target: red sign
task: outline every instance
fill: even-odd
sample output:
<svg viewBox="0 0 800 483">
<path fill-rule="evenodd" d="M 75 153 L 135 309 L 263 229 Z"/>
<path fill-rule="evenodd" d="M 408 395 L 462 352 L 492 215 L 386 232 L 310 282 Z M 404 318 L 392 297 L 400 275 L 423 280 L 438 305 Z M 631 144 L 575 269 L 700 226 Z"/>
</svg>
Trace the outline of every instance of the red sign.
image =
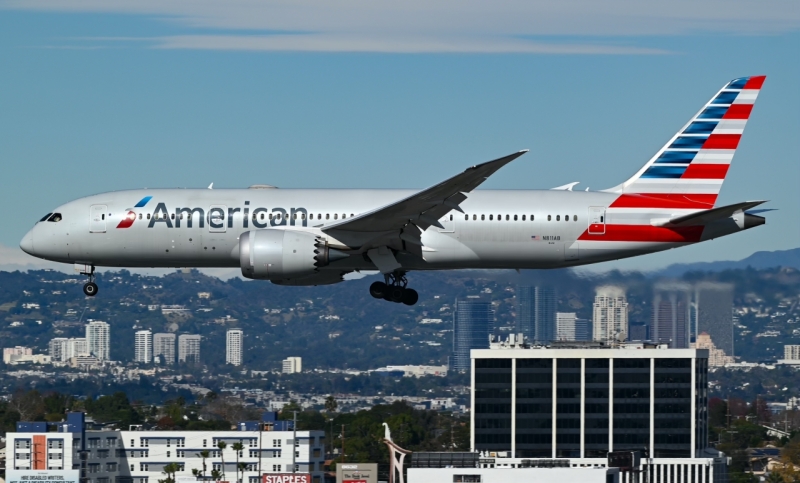
<svg viewBox="0 0 800 483">
<path fill-rule="evenodd" d="M 275 474 L 263 474 L 262 483 L 311 483 L 311 478 L 310 474 L 302 473 L 277 473 Z"/>
<path fill-rule="evenodd" d="M 353 480 L 349 479 L 347 480 L 343 480 L 343 483 L 368 483 L 367 480 Z"/>
</svg>

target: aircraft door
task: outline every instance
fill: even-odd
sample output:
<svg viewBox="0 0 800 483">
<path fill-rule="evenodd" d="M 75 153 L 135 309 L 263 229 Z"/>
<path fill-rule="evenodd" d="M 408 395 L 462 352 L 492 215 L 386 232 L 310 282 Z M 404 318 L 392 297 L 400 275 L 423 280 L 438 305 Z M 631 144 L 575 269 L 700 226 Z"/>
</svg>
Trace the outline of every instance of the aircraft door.
<svg viewBox="0 0 800 483">
<path fill-rule="evenodd" d="M 601 235 L 605 234 L 605 207 L 589 207 L 589 222 L 588 233 L 592 235 Z"/>
<path fill-rule="evenodd" d="M 107 205 L 91 205 L 90 210 L 90 233 L 106 233 L 106 227 Z"/>
<path fill-rule="evenodd" d="M 226 220 L 227 206 L 223 205 L 211 205 L 208 212 L 208 222 L 209 232 L 214 233 L 222 233 L 226 232 Z"/>
<path fill-rule="evenodd" d="M 451 213 L 446 215 L 439 220 L 440 224 L 445 228 L 439 228 L 438 231 L 442 233 L 451 233 L 455 232 L 455 224 L 454 215 L 455 214 Z"/>
</svg>

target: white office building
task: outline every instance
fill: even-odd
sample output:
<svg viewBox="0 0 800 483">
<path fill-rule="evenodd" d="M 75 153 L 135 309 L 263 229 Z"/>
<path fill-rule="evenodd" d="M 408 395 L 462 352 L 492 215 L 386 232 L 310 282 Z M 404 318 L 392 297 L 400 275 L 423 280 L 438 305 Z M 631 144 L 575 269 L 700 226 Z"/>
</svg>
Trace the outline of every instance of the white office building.
<svg viewBox="0 0 800 483">
<path fill-rule="evenodd" d="M 240 366 L 242 363 L 243 357 L 243 331 L 240 329 L 229 329 L 226 334 L 226 363 L 236 366 Z"/>
<path fill-rule="evenodd" d="M 148 364 L 152 362 L 153 358 L 153 343 L 152 332 L 149 330 L 140 330 L 135 333 L 135 354 L 134 361 L 138 363 L 143 363 Z"/>
<path fill-rule="evenodd" d="M 104 361 L 109 360 L 110 334 L 110 327 L 108 323 L 100 321 L 90 321 L 86 326 L 86 338 L 89 354 L 95 357 L 100 361 Z"/>
<path fill-rule="evenodd" d="M 570 313 L 556 312 L 556 319 L 557 335 L 556 340 L 561 341 L 585 341 L 590 339 L 589 329 L 587 320 L 578 318 L 576 313 Z"/>
<path fill-rule="evenodd" d="M 628 327 L 628 304 L 626 300 L 625 293 L 622 288 L 613 286 L 604 286 L 598 288 L 593 306 L 593 340 L 606 342 L 614 340 L 619 341 L 627 339 Z"/>
<path fill-rule="evenodd" d="M 68 362 L 75 357 L 88 355 L 88 346 L 85 338 L 54 338 L 49 342 L 48 347 L 49 354 L 52 362 Z"/>
<path fill-rule="evenodd" d="M 784 360 L 793 360 L 795 361 L 800 360 L 800 345 L 784 345 Z"/>
<path fill-rule="evenodd" d="M 324 431 L 297 431 L 295 440 L 292 431 L 259 431 L 257 422 L 239 423 L 240 431 L 85 431 L 83 438 L 80 430 L 64 423 L 57 423 L 58 431 L 48 431 L 48 423 L 19 423 L 18 432 L 7 432 L 7 469 L 12 470 L 81 470 L 81 483 L 155 483 L 164 479 L 163 468 L 170 463 L 177 463 L 179 468 L 175 476 L 177 481 L 200 480 L 192 474 L 195 469 L 210 482 L 212 469 L 222 472 L 224 481 L 248 483 L 262 483 L 262 475 L 280 475 L 294 472 L 310 474 L 309 483 L 322 483 L 324 476 Z M 238 458 L 231 446 L 235 443 L 242 443 L 245 447 Z M 243 474 L 236 469 L 237 460 L 246 466 Z M 228 447 L 220 452 L 216 444 L 224 441 Z M 211 454 L 204 460 L 199 453 L 205 449 Z M 81 461 L 79 451 L 85 447 L 85 460 Z"/>
<path fill-rule="evenodd" d="M 201 336 L 193 334 L 183 334 L 178 337 L 178 362 L 185 363 L 200 363 L 200 348 Z"/>
<path fill-rule="evenodd" d="M 302 357 L 289 357 L 282 361 L 282 373 L 287 374 L 291 374 L 298 373 L 302 372 Z"/>
<path fill-rule="evenodd" d="M 176 359 L 176 335 L 173 333 L 157 333 L 153 335 L 153 355 L 154 361 L 160 364 L 170 365 L 175 363 Z"/>
</svg>

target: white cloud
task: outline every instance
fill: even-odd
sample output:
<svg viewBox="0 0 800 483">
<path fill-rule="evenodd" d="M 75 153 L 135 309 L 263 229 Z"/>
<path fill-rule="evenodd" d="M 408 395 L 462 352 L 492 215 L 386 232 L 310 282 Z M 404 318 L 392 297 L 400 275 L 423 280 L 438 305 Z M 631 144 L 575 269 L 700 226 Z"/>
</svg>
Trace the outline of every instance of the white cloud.
<svg viewBox="0 0 800 483">
<path fill-rule="evenodd" d="M 435 52 L 500 52 L 604 54 L 611 53 L 654 53 L 634 46 L 588 41 L 575 44 L 558 40 L 543 42 L 540 38 L 566 36 L 587 38 L 678 35 L 697 33 L 770 34 L 800 29 L 800 11 L 795 0 L 773 0 L 767 5 L 749 0 L 682 0 L 662 1 L 616 0 L 601 1 L 593 0 L 509 0 L 490 2 L 479 0 L 409 0 L 402 2 L 377 2 L 369 0 L 342 0 L 335 2 L 320 0 L 230 0 L 224 1 L 146 0 L 6 0 L 0 6 L 9 9 L 50 11 L 123 13 L 149 16 L 173 23 L 180 27 L 199 31 L 156 39 L 153 45 L 160 48 L 286 51 Z"/>
</svg>

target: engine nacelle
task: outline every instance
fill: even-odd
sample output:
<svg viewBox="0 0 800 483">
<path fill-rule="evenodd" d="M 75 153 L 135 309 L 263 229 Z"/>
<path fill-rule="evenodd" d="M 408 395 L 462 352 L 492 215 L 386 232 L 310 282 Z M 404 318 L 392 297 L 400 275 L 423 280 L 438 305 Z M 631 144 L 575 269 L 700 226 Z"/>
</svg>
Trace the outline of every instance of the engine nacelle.
<svg viewBox="0 0 800 483">
<path fill-rule="evenodd" d="M 309 276 L 319 272 L 319 268 L 324 267 L 333 261 L 348 257 L 346 253 L 329 248 L 324 239 L 311 233 L 291 230 L 263 229 L 243 233 L 239 240 L 239 254 L 241 271 L 244 277 L 252 279 L 265 279 L 276 281 Z"/>
</svg>

